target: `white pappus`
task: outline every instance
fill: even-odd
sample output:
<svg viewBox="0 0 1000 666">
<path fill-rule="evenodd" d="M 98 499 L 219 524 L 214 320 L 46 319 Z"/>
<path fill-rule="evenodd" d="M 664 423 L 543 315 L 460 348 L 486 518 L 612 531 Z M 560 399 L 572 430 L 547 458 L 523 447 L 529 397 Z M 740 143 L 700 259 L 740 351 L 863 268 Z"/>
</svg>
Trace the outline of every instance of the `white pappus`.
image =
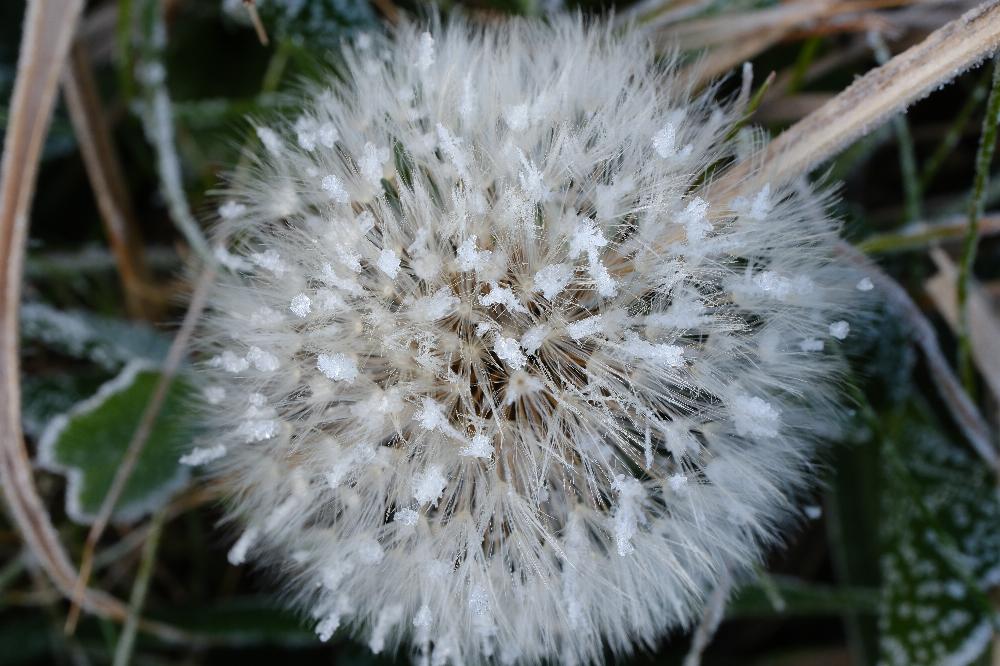
<svg viewBox="0 0 1000 666">
<path fill-rule="evenodd" d="M 408 645 L 419 663 L 585 663 L 653 644 L 669 629 L 692 622 L 723 572 L 744 570 L 777 540 L 809 478 L 813 448 L 837 421 L 836 377 L 858 279 L 833 254 L 838 225 L 825 214 L 827 200 L 802 183 L 775 183 L 736 201 L 716 201 L 698 187 L 707 168 L 737 154 L 737 141 L 727 138 L 736 114 L 706 95 L 692 96 L 643 38 L 572 18 L 552 18 L 549 23 L 402 25 L 388 38 L 368 37 L 344 48 L 347 77 L 330 81 L 302 104 L 302 115 L 259 126 L 264 143 L 253 168 L 231 178 L 222 203 L 217 242 L 237 268 L 219 278 L 200 340 L 208 359 L 201 370 L 214 398 L 205 410 L 212 433 L 186 460 L 209 465 L 230 493 L 233 515 L 245 530 L 229 559 L 281 565 L 288 595 L 311 614 L 323 639 L 343 625 L 377 651 Z"/>
</svg>

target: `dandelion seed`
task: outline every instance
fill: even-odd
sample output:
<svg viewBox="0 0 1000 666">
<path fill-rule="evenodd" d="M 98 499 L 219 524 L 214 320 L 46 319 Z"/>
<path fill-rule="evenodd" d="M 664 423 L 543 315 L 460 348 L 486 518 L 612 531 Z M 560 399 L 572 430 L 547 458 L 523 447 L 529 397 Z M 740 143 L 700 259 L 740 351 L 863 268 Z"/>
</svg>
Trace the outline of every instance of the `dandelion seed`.
<svg viewBox="0 0 1000 666">
<path fill-rule="evenodd" d="M 837 419 L 837 354 L 822 353 L 827 335 L 844 340 L 855 323 L 841 319 L 874 284 L 851 270 L 835 251 L 836 225 L 824 212 L 826 196 L 778 180 L 731 202 L 718 202 L 697 179 L 714 165 L 749 158 L 766 182 L 769 163 L 730 134 L 739 114 L 706 97 L 691 97 L 672 59 L 657 56 L 642 36 L 556 17 L 546 22 L 471 27 L 459 20 L 429 30 L 403 22 L 390 37 L 368 35 L 344 46 L 345 71 L 306 93 L 294 117 L 260 128 L 257 167 L 236 177 L 219 209 L 226 235 L 213 241 L 231 271 L 220 272 L 201 339 L 208 439 L 184 455 L 185 464 L 207 464 L 229 494 L 232 519 L 245 530 L 228 554 L 234 565 L 251 558 L 293 572 L 283 594 L 304 604 L 320 641 L 345 627 L 379 654 L 407 647 L 425 663 L 591 663 L 611 645 L 624 652 L 694 622 L 724 565 L 736 575 L 750 570 L 798 507 L 797 494 L 811 479 L 817 437 Z"/>
</svg>

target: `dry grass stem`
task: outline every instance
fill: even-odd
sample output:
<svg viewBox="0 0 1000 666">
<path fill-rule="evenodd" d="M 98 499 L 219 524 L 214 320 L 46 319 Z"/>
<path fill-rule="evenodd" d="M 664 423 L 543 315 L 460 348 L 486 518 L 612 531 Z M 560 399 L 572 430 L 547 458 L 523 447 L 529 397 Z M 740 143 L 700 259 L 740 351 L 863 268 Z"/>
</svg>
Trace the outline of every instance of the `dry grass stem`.
<svg viewBox="0 0 1000 666">
<path fill-rule="evenodd" d="M 81 558 L 80 571 L 71 597 L 72 605 L 66 621 L 66 632 L 73 633 L 78 619 L 81 600 L 80 596 L 86 588 L 93 568 L 96 547 L 112 516 L 115 507 L 131 475 L 165 401 L 170 387 L 186 354 L 188 343 L 206 303 L 214 273 L 213 269 L 205 268 L 199 277 L 182 324 L 173 341 L 161 368 L 161 373 L 151 397 L 144 410 L 139 423 L 119 464 L 107 493 L 103 499 L 100 509 L 88 533 Z"/>
<path fill-rule="evenodd" d="M 151 286 L 148 271 L 142 251 L 142 243 L 134 217 L 128 192 L 112 138 L 105 121 L 107 115 L 100 100 L 86 49 L 77 42 L 70 50 L 69 62 L 62 77 L 63 93 L 86 170 L 123 285 L 126 309 L 134 317 L 154 319 L 157 309 L 152 301 L 155 291 Z"/>
<path fill-rule="evenodd" d="M 256 4 L 254 0 L 243 0 L 243 4 L 247 11 L 260 43 L 266 47 L 269 43 L 268 34 L 259 14 Z"/>
<path fill-rule="evenodd" d="M 943 242 L 960 240 L 965 236 L 968 225 L 967 215 L 954 215 L 942 221 L 931 223 L 923 222 L 911 223 L 897 231 L 870 236 L 857 244 L 858 249 L 868 254 L 895 252 L 925 247 L 935 241 Z M 978 232 L 981 237 L 1000 234 L 1000 211 L 984 215 L 980 220 Z"/>
<path fill-rule="evenodd" d="M 994 473 L 1000 475 L 1000 455 L 993 442 L 990 428 L 960 383 L 940 347 L 933 327 L 903 287 L 865 257 L 862 253 L 844 241 L 839 247 L 840 252 L 866 272 L 884 299 L 909 326 L 911 336 L 924 355 L 932 379 L 939 394 L 959 427 L 975 451 Z"/>
<path fill-rule="evenodd" d="M 752 166 L 745 163 L 737 166 L 711 185 L 711 197 L 728 201 L 739 193 L 754 191 L 764 184 L 761 179 L 779 182 L 807 173 L 833 156 L 848 145 L 884 123 L 888 118 L 980 62 L 995 51 L 1000 41 L 1000 0 L 989 0 L 935 31 L 920 43 L 897 55 L 884 65 L 870 71 L 826 104 L 783 133 L 769 145 L 761 160 L 769 165 L 766 174 L 751 174 Z"/>
<path fill-rule="evenodd" d="M 36 179 L 40 154 L 51 116 L 60 75 L 63 70 L 83 4 L 83 0 L 67 0 L 57 3 L 37 0 L 28 4 L 22 36 L 17 75 L 11 99 L 0 176 L 0 266 L 4 267 L 0 292 L 0 480 L 11 517 L 32 555 L 60 591 L 69 596 L 77 576 L 35 486 L 30 460 L 21 429 L 21 408 L 18 337 L 21 282 L 30 206 Z M 98 590 L 86 589 L 80 598 L 84 608 L 104 617 L 121 621 L 127 616 L 127 609 L 122 602 Z M 184 635 L 165 625 L 144 622 L 143 626 L 165 639 L 179 639 Z"/>
</svg>

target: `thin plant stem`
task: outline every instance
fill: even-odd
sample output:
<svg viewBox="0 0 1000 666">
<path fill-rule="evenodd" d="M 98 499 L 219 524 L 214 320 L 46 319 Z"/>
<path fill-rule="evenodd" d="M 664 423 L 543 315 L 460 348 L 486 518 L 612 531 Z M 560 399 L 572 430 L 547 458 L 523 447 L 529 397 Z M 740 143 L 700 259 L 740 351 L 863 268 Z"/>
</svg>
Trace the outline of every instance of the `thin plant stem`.
<svg viewBox="0 0 1000 666">
<path fill-rule="evenodd" d="M 897 55 L 884 65 L 870 71 L 821 107 L 785 131 L 769 144 L 764 154 L 754 160 L 739 163 L 710 185 L 702 196 L 710 201 L 727 201 L 739 195 L 759 190 L 766 180 L 773 183 L 782 182 L 809 172 L 861 137 L 876 129 L 885 121 L 931 91 L 944 85 L 966 70 L 978 64 L 1000 44 L 1000 0 L 988 0 L 930 34 L 926 39 Z M 765 163 L 770 167 L 764 172 L 754 171 L 754 164 Z"/>
<path fill-rule="evenodd" d="M 857 249 L 845 242 L 840 242 L 837 247 L 838 252 L 851 262 L 866 272 L 887 303 L 893 307 L 897 315 L 907 322 L 910 328 L 910 336 L 924 354 L 932 380 L 952 417 L 978 455 L 990 468 L 993 474 L 1000 476 L 1000 455 L 993 441 L 991 430 L 975 404 L 965 391 L 939 346 L 934 328 L 903 287 L 877 266 L 873 264 Z"/>
<path fill-rule="evenodd" d="M 969 287 L 978 246 L 980 219 L 983 215 L 984 197 L 997 138 L 997 126 L 1000 121 L 1000 57 L 995 57 L 992 82 L 979 145 L 976 156 L 974 181 L 968 208 L 968 228 L 959 267 L 957 286 L 957 302 L 959 311 L 958 326 L 958 364 L 960 375 L 967 392 L 974 396 L 975 382 L 975 372 L 972 357 L 968 310 Z"/>
<path fill-rule="evenodd" d="M 683 666 L 700 666 L 702 657 L 715 634 L 724 616 L 727 603 L 733 587 L 732 573 L 727 570 L 722 572 L 719 582 L 711 593 L 707 601 L 703 615 L 694 633 L 689 650 L 683 661 Z"/>
<path fill-rule="evenodd" d="M 81 558 L 80 571 L 66 623 L 66 633 L 73 633 L 79 616 L 78 593 L 85 590 L 93 567 L 96 547 L 113 514 L 114 509 L 135 467 L 165 402 L 170 388 L 184 358 L 188 343 L 207 300 L 215 273 L 212 267 L 204 268 L 199 277 L 182 324 L 170 347 L 152 396 L 141 416 L 140 421 L 121 460 L 95 519 L 88 533 Z"/>
<path fill-rule="evenodd" d="M 802 46 L 793 68 L 791 81 L 789 81 L 786 93 L 791 94 L 797 92 L 802 86 L 809 68 L 814 61 L 822 41 L 822 37 L 811 37 Z"/>
<path fill-rule="evenodd" d="M 185 195 L 179 157 L 177 153 L 172 112 L 172 104 L 166 84 L 166 73 L 162 58 L 165 36 L 161 4 L 157 1 L 146 0 L 141 10 L 143 39 L 139 66 L 141 74 L 137 77 L 140 83 L 143 101 L 140 114 L 145 133 L 157 156 L 157 169 L 163 195 L 168 207 L 171 219 L 194 251 L 209 265 L 215 264 L 216 260 L 201 229 L 191 211 Z"/>
<path fill-rule="evenodd" d="M 160 538 L 167 513 L 165 507 L 154 513 L 145 541 L 139 566 L 130 596 L 128 614 L 116 644 L 113 662 L 113 666 L 127 666 L 130 661 L 135 643 L 140 618 L 154 568 Z"/>
<path fill-rule="evenodd" d="M 955 215 L 934 223 L 918 222 L 906 226 L 897 231 L 869 236 L 855 245 L 858 249 L 868 254 L 892 253 L 910 250 L 923 249 L 936 242 L 963 239 L 967 232 L 968 220 L 965 215 Z M 1000 234 L 1000 212 L 993 212 L 979 218 L 979 236 Z"/>
<path fill-rule="evenodd" d="M 896 135 L 901 175 L 904 189 L 904 222 L 910 222 L 922 218 L 922 191 L 913 138 L 909 128 L 909 124 L 903 114 L 893 118 L 891 122 L 893 130 Z M 885 65 L 892 57 L 890 52 L 881 34 L 872 31 L 869 35 L 869 41 L 872 47 L 879 65 Z"/>
<path fill-rule="evenodd" d="M 118 0 L 116 32 L 116 67 L 120 92 L 125 102 L 130 103 L 135 94 L 135 83 L 133 71 L 134 57 L 132 39 L 133 19 L 133 0 Z"/>
<path fill-rule="evenodd" d="M 927 189 L 934 179 L 948 157 L 957 145 L 974 112 L 981 102 L 986 98 L 990 76 L 990 72 L 984 72 L 975 85 L 970 95 L 950 126 L 939 144 L 925 163 L 921 174 L 920 183 L 923 190 Z"/>
</svg>

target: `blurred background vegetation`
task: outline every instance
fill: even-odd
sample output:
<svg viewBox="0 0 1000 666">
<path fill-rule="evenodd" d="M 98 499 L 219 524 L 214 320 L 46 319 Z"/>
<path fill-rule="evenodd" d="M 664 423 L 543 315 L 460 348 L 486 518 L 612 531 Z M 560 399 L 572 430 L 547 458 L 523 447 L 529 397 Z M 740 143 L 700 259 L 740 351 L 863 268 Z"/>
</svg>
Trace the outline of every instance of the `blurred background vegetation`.
<svg viewBox="0 0 1000 666">
<path fill-rule="evenodd" d="M 251 133 L 246 118 L 294 109 L 299 84 L 337 69 L 336 47 L 345 36 L 428 10 L 425 6 L 382 0 L 259 0 L 256 7 L 270 43 L 263 45 L 241 0 L 93 0 L 88 4 L 45 148 L 31 219 L 21 329 L 25 434 L 37 455 L 39 491 L 73 561 L 83 558 L 87 535 L 158 380 L 158 371 L 184 314 L 190 286 L 183 270 L 192 245 L 182 230 L 187 207 L 198 218 L 221 171 L 236 165 Z M 704 655 L 704 664 L 994 664 L 1000 570 L 1000 513 L 996 476 L 973 451 L 940 396 L 934 375 L 913 343 L 914 323 L 888 304 L 869 331 L 857 335 L 848 385 L 855 407 L 849 427 L 835 437 L 821 462 L 822 483 L 792 534 L 731 601 L 718 634 Z M 341 635 L 324 646 L 269 593 L 267 574 L 227 564 L 228 534 L 215 528 L 221 516 L 213 491 L 175 463 L 196 428 L 184 407 L 187 388 L 182 367 L 96 549 L 91 585 L 133 602 L 133 610 L 185 633 L 184 641 L 144 630 L 126 638 L 120 624 L 84 614 L 70 634 L 64 629 L 70 605 L 35 565 L 12 523 L 0 516 L 0 664 L 270 664 L 275 662 L 361 664 L 388 662 Z M 487 21 L 566 10 L 615 13 L 639 20 L 664 47 L 679 45 L 686 57 L 717 66 L 722 97 L 739 91 L 741 62 L 752 61 L 757 104 L 751 121 L 775 135 L 833 97 L 859 76 L 973 6 L 972 1 L 862 0 L 645 0 L 638 5 L 552 0 L 485 0 L 469 4 L 441 1 L 440 12 L 462 10 Z M 815 175 L 837 185 L 845 235 L 905 288 L 938 333 L 946 356 L 959 367 L 955 312 L 970 200 L 990 165 L 976 167 L 994 67 L 990 62 L 963 75 L 846 149 Z M 973 275 L 969 288 L 971 359 L 966 385 L 995 434 L 1000 383 L 1000 245 L 1000 177 L 985 180 Z M 25 3 L 0 2 L 0 120 L 6 126 Z M 691 637 L 678 630 L 653 651 L 636 654 L 630 663 L 681 663 Z M 87 142 L 105 141 L 102 188 L 84 157 Z M 108 210 L 117 210 L 128 242 L 111 229 Z M 117 377 L 120 391 L 93 398 L 99 386 Z M 71 85 L 86 102 L 70 111 Z"/>
</svg>

